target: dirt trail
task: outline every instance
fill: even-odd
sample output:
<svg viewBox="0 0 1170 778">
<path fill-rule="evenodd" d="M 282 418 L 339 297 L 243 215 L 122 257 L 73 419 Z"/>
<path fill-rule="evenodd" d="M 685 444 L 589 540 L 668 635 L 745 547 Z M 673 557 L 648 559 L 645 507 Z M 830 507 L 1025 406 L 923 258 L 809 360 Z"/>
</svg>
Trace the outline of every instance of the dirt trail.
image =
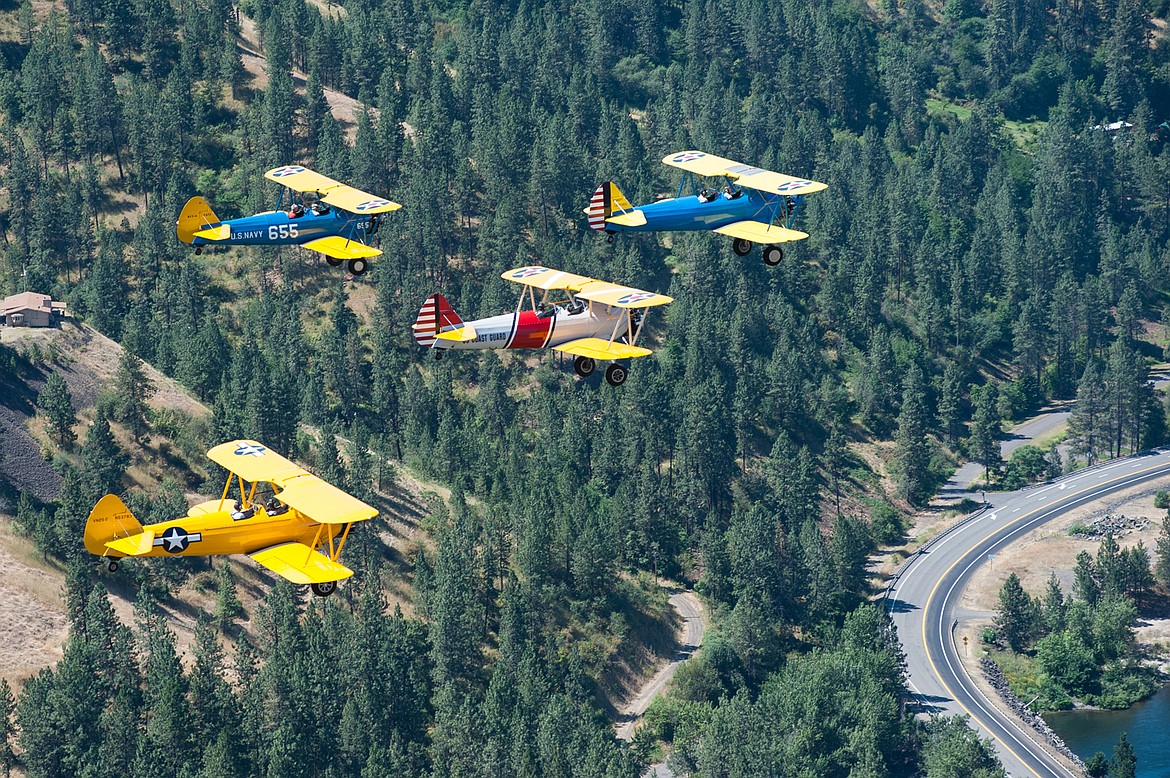
<svg viewBox="0 0 1170 778">
<path fill-rule="evenodd" d="M 662 692 L 681 664 L 689 659 L 700 646 L 705 628 L 702 612 L 702 605 L 694 593 L 687 591 L 671 594 L 669 602 L 684 620 L 677 636 L 679 646 L 672 660 L 664 666 L 623 706 L 616 724 L 617 738 L 628 741 L 632 739 L 636 725 L 653 700 Z"/>
</svg>

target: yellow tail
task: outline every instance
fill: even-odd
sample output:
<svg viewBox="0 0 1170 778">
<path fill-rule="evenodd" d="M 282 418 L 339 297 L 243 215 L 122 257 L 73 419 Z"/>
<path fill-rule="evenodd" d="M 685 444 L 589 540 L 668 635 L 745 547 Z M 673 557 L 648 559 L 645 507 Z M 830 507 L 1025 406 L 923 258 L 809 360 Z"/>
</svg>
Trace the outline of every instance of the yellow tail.
<svg viewBox="0 0 1170 778">
<path fill-rule="evenodd" d="M 176 228 L 178 239 L 182 242 L 190 244 L 193 240 L 195 233 L 206 228 L 218 225 L 220 221 L 205 199 L 196 195 L 188 200 L 179 217 Z"/>
<path fill-rule="evenodd" d="M 143 530 L 142 526 L 119 497 L 109 494 L 100 499 L 89 515 L 84 532 L 84 541 L 86 549 L 92 554 L 100 556 L 112 555 L 121 557 L 121 554 L 111 554 L 106 544 L 113 540 L 141 534 Z"/>
</svg>

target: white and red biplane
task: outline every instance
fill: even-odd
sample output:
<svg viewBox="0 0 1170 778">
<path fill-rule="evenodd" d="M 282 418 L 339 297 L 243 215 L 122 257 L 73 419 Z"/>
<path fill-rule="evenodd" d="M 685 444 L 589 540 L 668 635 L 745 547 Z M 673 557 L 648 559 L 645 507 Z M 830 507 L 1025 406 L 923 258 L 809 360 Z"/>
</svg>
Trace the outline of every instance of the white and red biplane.
<svg viewBox="0 0 1170 778">
<path fill-rule="evenodd" d="M 628 368 L 618 361 L 650 355 L 653 351 L 637 344 L 649 308 L 672 302 L 672 297 L 540 266 L 530 266 L 507 270 L 501 278 L 523 286 L 515 312 L 465 323 L 441 294 L 431 295 L 423 305 L 413 326 L 414 337 L 421 346 L 435 350 L 436 359 L 447 349 L 552 349 L 575 355 L 574 368 L 578 375 L 586 378 L 595 371 L 598 359 L 611 361 L 605 372 L 606 381 L 615 387 L 625 382 Z M 564 292 L 565 298 L 550 299 L 550 292 Z M 542 291 L 541 299 L 536 298 L 536 290 Z M 526 296 L 531 307 L 525 308 Z"/>
</svg>

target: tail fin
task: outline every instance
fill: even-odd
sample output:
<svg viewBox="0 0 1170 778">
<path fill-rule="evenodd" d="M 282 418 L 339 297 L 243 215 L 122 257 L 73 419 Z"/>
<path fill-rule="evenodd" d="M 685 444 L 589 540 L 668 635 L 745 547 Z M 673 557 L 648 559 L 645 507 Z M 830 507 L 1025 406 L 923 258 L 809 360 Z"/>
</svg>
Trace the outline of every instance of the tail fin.
<svg viewBox="0 0 1170 778">
<path fill-rule="evenodd" d="M 463 324 L 462 320 L 443 295 L 436 293 L 427 298 L 420 310 L 415 322 L 412 326 L 415 338 L 419 345 L 428 348 L 434 344 L 437 338 L 437 334 L 445 327 Z"/>
<path fill-rule="evenodd" d="M 103 556 L 109 554 L 106 544 L 113 540 L 141 534 L 143 530 L 142 526 L 119 497 L 110 493 L 99 500 L 89 515 L 84 532 L 84 543 L 87 550 L 93 555 Z"/>
<path fill-rule="evenodd" d="M 182 210 L 176 226 L 177 235 L 180 241 L 188 244 L 192 243 L 195 233 L 206 228 L 218 225 L 220 221 L 205 199 L 196 196 L 189 199 Z"/>
<path fill-rule="evenodd" d="M 606 220 L 614 214 L 615 209 L 620 212 L 632 210 L 633 207 L 614 182 L 605 182 L 597 187 L 592 196 L 589 207 L 585 210 L 590 228 L 597 230 L 606 230 Z"/>
</svg>

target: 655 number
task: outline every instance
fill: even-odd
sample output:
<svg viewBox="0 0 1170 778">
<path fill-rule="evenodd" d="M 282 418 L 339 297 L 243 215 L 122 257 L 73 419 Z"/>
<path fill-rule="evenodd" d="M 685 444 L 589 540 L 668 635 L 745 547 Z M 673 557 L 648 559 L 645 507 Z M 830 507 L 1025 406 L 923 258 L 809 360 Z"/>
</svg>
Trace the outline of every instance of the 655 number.
<svg viewBox="0 0 1170 778">
<path fill-rule="evenodd" d="M 268 229 L 268 236 L 270 240 L 284 239 L 289 238 L 294 238 L 298 237 L 298 230 L 296 224 L 283 224 L 281 225 L 271 225 Z"/>
</svg>

